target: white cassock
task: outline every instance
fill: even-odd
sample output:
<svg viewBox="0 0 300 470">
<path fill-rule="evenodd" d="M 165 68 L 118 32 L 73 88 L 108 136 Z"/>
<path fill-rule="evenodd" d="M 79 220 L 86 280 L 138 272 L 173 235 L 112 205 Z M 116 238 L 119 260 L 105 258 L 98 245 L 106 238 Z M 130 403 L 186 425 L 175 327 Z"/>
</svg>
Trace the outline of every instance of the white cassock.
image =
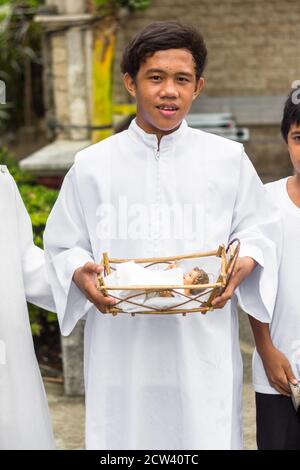
<svg viewBox="0 0 300 470">
<path fill-rule="evenodd" d="M 20 196 L 16 184 L 5 166 L 0 166 L 0 345 L 0 449 L 54 449 L 54 443 L 46 396 L 34 350 L 26 301 L 55 312 L 55 307 L 46 273 L 43 251 L 33 244 L 31 222 Z"/>
<path fill-rule="evenodd" d="M 261 321 L 269 322 L 275 299 L 276 285 L 276 248 L 266 235 L 276 229 L 278 214 L 269 201 L 266 192 L 241 144 L 207 133 L 189 128 L 184 121 L 178 130 L 162 138 L 158 151 L 156 135 L 146 134 L 133 120 L 128 130 L 96 144 L 80 152 L 66 177 L 59 197 L 48 220 L 45 235 L 46 256 L 62 332 L 68 336 L 79 319 L 86 315 L 85 339 L 86 433 L 87 449 L 228 449 L 242 447 L 241 395 L 242 385 L 242 367 L 238 336 L 237 302 L 236 297 L 222 309 L 207 314 L 173 315 L 102 315 L 90 304 L 71 280 L 74 270 L 88 261 L 100 262 L 102 253 L 107 251 L 112 257 L 121 258 L 170 256 L 212 250 L 235 237 L 241 238 L 241 256 L 252 256 L 259 264 L 239 290 L 240 303 L 245 310 Z"/>
</svg>

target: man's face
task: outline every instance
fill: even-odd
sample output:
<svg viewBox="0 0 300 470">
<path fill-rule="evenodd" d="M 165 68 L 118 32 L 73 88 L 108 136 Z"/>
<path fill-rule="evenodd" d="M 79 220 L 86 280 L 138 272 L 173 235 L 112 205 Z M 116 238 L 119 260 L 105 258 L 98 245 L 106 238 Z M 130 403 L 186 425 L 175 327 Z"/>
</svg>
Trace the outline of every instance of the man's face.
<svg viewBox="0 0 300 470">
<path fill-rule="evenodd" d="M 295 170 L 299 175 L 300 173 L 300 125 L 296 124 L 293 124 L 290 129 L 288 135 L 288 148 L 290 155 L 291 160 Z"/>
<path fill-rule="evenodd" d="M 184 49 L 170 49 L 156 52 L 143 63 L 141 65 L 135 81 L 127 74 L 124 75 L 124 82 L 126 87 L 130 94 L 136 98 L 137 102 L 137 123 L 146 133 L 154 133 L 159 137 L 172 132 L 177 129 L 188 112 L 193 101 L 199 94 L 204 84 L 203 77 L 196 81 L 194 60 L 192 54 L 188 51 Z"/>
</svg>

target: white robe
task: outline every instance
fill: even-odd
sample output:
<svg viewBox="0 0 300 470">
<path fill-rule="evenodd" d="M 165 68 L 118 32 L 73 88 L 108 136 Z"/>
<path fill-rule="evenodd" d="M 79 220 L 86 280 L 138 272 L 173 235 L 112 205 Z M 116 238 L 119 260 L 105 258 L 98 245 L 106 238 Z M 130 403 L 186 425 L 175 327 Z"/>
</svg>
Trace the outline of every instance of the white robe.
<svg viewBox="0 0 300 470">
<path fill-rule="evenodd" d="M 253 257 L 259 264 L 240 289 L 238 295 L 243 308 L 261 321 L 269 322 L 274 303 L 276 287 L 276 248 L 265 234 L 276 229 L 278 215 L 268 199 L 266 192 L 241 144 L 207 133 L 189 128 L 184 121 L 178 130 L 162 138 L 158 155 L 156 135 L 147 134 L 133 121 L 129 129 L 81 151 L 64 181 L 60 195 L 49 217 L 45 233 L 45 250 L 62 333 L 68 336 L 78 320 L 87 313 L 85 331 L 86 438 L 87 449 L 228 449 L 242 447 L 241 397 L 242 367 L 238 339 L 237 298 L 223 308 L 204 315 L 199 314 L 162 316 L 121 314 L 115 317 L 99 313 L 85 298 L 72 281 L 73 270 L 89 261 L 100 262 L 102 251 L 118 258 L 171 256 L 215 249 L 235 237 L 242 239 L 241 254 Z M 168 210 L 174 205 L 177 216 L 171 227 L 168 221 Z M 183 218 L 178 222 L 181 207 Z"/>
<path fill-rule="evenodd" d="M 0 325 L 0 449 L 54 449 L 54 441 L 50 421 L 46 396 L 34 350 L 27 308 L 26 300 L 51 311 L 55 309 L 50 287 L 47 281 L 43 251 L 33 244 L 31 223 L 14 181 L 6 168 L 1 165 L 0 170 Z"/>
</svg>

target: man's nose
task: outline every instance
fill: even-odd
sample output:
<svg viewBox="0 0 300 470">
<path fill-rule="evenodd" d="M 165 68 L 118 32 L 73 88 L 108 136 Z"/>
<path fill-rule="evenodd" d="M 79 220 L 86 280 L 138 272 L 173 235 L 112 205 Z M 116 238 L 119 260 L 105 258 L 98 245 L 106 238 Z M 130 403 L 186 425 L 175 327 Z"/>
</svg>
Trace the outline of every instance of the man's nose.
<svg viewBox="0 0 300 470">
<path fill-rule="evenodd" d="M 175 80 L 169 79 L 171 80 L 165 80 L 161 89 L 160 94 L 161 97 L 170 97 L 174 98 L 178 97 L 179 92 L 178 94 L 177 84 L 173 81 Z"/>
</svg>

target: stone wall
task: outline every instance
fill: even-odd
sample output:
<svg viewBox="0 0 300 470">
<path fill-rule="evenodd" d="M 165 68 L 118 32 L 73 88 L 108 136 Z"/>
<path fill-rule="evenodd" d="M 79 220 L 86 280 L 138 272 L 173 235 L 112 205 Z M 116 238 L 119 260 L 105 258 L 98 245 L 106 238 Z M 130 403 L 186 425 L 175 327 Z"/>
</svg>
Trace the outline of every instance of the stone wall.
<svg viewBox="0 0 300 470">
<path fill-rule="evenodd" d="M 278 126 L 271 125 L 253 126 L 249 126 L 250 132 L 250 138 L 249 142 L 245 143 L 245 149 L 255 167 L 263 182 L 270 182 L 292 174 L 292 167 L 286 145 L 281 136 L 280 131 Z"/>
<path fill-rule="evenodd" d="M 208 65 L 205 72 L 206 84 L 205 93 L 210 96 L 242 96 L 246 95 L 263 96 L 279 95 L 286 94 L 292 81 L 300 78 L 300 57 L 298 51 L 298 47 L 300 27 L 300 0 L 222 0 L 184 0 L 152 0 L 151 5 L 147 10 L 139 12 L 124 18 L 119 38 L 116 59 L 116 72 L 115 91 L 116 101 L 123 102 L 126 96 L 119 78 L 119 65 L 122 50 L 124 46 L 135 33 L 150 22 L 160 20 L 176 19 L 196 25 L 202 31 L 208 47 Z"/>
</svg>

